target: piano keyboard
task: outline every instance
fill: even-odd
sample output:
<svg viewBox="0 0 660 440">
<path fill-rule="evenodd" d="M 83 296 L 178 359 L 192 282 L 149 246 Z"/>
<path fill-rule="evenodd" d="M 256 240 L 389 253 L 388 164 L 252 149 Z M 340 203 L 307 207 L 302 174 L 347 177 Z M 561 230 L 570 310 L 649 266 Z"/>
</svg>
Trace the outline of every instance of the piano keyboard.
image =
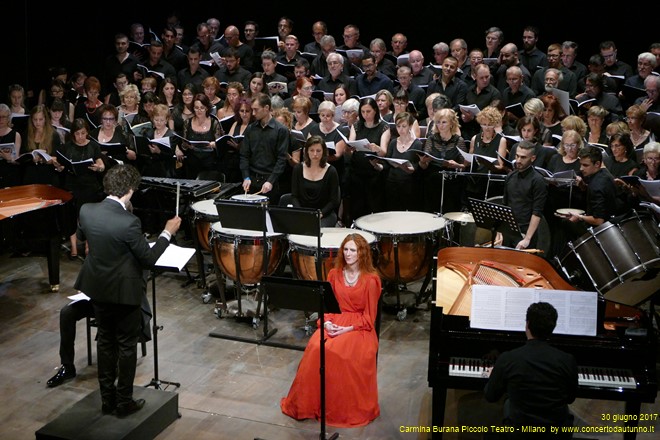
<svg viewBox="0 0 660 440">
<path fill-rule="evenodd" d="M 588 367 L 578 366 L 578 381 L 580 386 L 591 387 L 619 388 L 630 389 L 636 389 L 637 385 L 632 370 L 595 367 Z M 490 369 L 494 364 L 492 361 L 473 358 L 451 357 L 449 367 L 449 376 L 475 378 L 488 378 L 490 373 Z"/>
</svg>

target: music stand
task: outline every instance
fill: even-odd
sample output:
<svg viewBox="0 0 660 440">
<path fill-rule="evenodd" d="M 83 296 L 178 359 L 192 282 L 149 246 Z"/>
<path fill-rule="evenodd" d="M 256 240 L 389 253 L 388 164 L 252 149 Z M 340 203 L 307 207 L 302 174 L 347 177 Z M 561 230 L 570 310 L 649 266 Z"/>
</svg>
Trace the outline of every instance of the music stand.
<svg viewBox="0 0 660 440">
<path fill-rule="evenodd" d="M 182 385 L 177 382 L 166 381 L 159 378 L 158 355 L 158 332 L 164 328 L 157 324 L 156 279 L 158 273 L 167 271 L 170 272 L 180 272 L 190 259 L 192 255 L 180 254 L 177 257 L 176 266 L 172 266 L 158 265 L 162 261 L 159 259 L 151 270 L 152 296 L 153 343 L 154 357 L 154 376 L 151 380 L 145 387 L 153 386 L 156 389 L 160 390 L 165 389 L 170 385 L 178 388 Z M 161 384 L 166 384 L 165 388 L 161 388 Z M 165 252 L 169 250 L 167 248 Z"/>
<path fill-rule="evenodd" d="M 326 281 L 306 280 L 300 280 L 267 276 L 262 279 L 262 284 L 268 293 L 269 302 L 282 309 L 287 309 L 305 311 L 317 311 L 321 325 L 319 330 L 320 344 L 320 379 L 321 383 L 320 394 L 320 419 L 321 429 L 320 436 L 321 440 L 326 440 L 325 415 L 325 345 L 324 316 L 325 312 L 334 313 L 341 313 L 339 306 L 330 283 Z M 335 433 L 329 439 L 335 439 L 339 435 Z"/>
<path fill-rule="evenodd" d="M 504 234 L 521 235 L 521 232 L 516 221 L 511 208 L 508 206 L 480 200 L 472 198 L 469 199 L 471 210 L 476 226 L 491 230 L 491 247 L 495 247 L 495 240 L 498 230 Z"/>
</svg>

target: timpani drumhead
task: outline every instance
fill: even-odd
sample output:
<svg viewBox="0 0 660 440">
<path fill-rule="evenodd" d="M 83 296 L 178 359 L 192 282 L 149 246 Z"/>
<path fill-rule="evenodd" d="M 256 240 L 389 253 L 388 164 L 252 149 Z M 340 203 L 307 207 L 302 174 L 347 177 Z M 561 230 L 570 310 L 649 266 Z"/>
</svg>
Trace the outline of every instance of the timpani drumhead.
<svg viewBox="0 0 660 440">
<path fill-rule="evenodd" d="M 223 228 L 220 221 L 213 223 L 212 228 L 214 232 L 225 236 L 229 236 L 251 238 L 256 238 L 263 237 L 263 231 L 251 230 L 228 228 Z M 266 232 L 266 238 L 279 237 L 284 235 L 280 233 Z"/>
<path fill-rule="evenodd" d="M 321 249 L 338 249 L 346 236 L 350 234 L 359 234 L 366 240 L 368 244 L 372 244 L 376 242 L 376 237 L 369 232 L 355 229 L 347 228 L 323 227 L 325 228 L 321 228 Z M 318 245 L 317 237 L 313 236 L 305 235 L 290 234 L 288 237 L 289 242 L 300 247 L 311 249 L 316 249 Z"/>
<path fill-rule="evenodd" d="M 406 211 L 391 211 L 371 214 L 359 218 L 354 222 L 357 228 L 368 231 L 377 235 L 414 235 L 437 231 L 445 227 L 446 220 L 438 215 L 424 212 Z"/>
<path fill-rule="evenodd" d="M 192 204 L 192 208 L 196 213 L 201 214 L 208 217 L 213 217 L 218 218 L 218 212 L 216 207 L 214 203 L 216 201 L 213 199 L 204 200 L 198 201 Z"/>
<path fill-rule="evenodd" d="M 260 203 L 268 201 L 268 197 L 263 195 L 251 194 L 239 194 L 231 196 L 230 200 L 246 203 Z"/>
</svg>

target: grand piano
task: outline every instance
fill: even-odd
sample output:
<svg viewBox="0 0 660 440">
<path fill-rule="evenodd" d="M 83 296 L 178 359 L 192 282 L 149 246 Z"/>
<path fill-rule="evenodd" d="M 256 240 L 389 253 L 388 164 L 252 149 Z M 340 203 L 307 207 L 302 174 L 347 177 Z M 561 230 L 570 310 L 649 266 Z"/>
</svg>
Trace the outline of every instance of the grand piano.
<svg viewBox="0 0 660 440">
<path fill-rule="evenodd" d="M 440 249 L 437 258 L 437 270 L 435 275 L 436 297 L 432 308 L 428 376 L 429 385 L 432 389 L 432 426 L 443 426 L 447 389 L 482 390 L 487 382 L 487 368 L 493 365 L 492 353 L 499 353 L 519 347 L 527 341 L 524 332 L 509 332 L 470 328 L 469 315 L 471 300 L 471 286 L 481 284 L 566 290 L 574 290 L 544 259 L 516 251 L 482 248 L 454 248 Z M 579 367 L 579 398 L 624 401 L 626 414 L 639 414 L 642 402 L 654 402 L 657 393 L 656 364 L 656 337 L 649 319 L 642 310 L 601 300 L 599 304 L 599 318 L 597 336 L 591 337 L 553 335 L 550 344 L 575 356 Z M 433 432 L 433 439 L 442 439 L 442 432 Z M 636 433 L 626 433 L 623 438 L 634 439 Z M 627 425 L 635 426 L 638 422 L 631 420 Z"/>
<path fill-rule="evenodd" d="M 72 193 L 53 186 L 36 184 L 11 187 L 0 189 L 0 248 L 4 251 L 15 249 L 21 252 L 28 251 L 40 253 L 45 252 L 48 264 L 49 282 L 51 291 L 55 292 L 59 290 L 60 276 L 60 246 L 63 238 L 75 232 L 76 222 L 75 208 L 72 202 Z"/>
</svg>

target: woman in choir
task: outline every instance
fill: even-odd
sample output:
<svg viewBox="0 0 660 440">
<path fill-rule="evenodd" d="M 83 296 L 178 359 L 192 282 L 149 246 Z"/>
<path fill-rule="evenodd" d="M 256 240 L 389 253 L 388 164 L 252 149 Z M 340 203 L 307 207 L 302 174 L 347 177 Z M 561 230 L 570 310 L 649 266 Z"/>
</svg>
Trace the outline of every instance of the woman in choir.
<svg viewBox="0 0 660 440">
<path fill-rule="evenodd" d="M 506 139 L 500 134 L 495 131 L 495 128 L 501 124 L 502 118 L 500 111 L 493 107 L 486 107 L 477 114 L 476 121 L 480 124 L 481 132 L 473 136 L 470 142 L 469 154 L 476 154 L 498 159 L 493 164 L 496 169 L 504 171 L 503 163 L 498 156 L 505 157 L 507 153 L 506 146 Z M 470 170 L 474 175 L 468 177 L 467 185 L 465 191 L 467 197 L 483 200 L 489 197 L 501 195 L 503 191 L 503 187 L 500 182 L 495 182 L 491 180 L 489 174 L 491 169 L 484 163 L 480 163 L 475 160 L 473 160 Z"/>
<path fill-rule="evenodd" d="M 356 219 L 364 215 L 383 211 L 385 204 L 385 199 L 383 189 L 384 179 L 371 163 L 366 151 L 356 151 L 355 147 L 348 146 L 347 151 L 350 157 L 350 188 L 351 206 L 349 211 L 352 219 Z M 372 98 L 363 98 L 359 105 L 359 120 L 351 126 L 349 141 L 362 140 L 367 142 L 365 147 L 372 155 L 385 156 L 391 136 L 388 124 L 380 118 L 379 111 L 376 101 Z"/>
<path fill-rule="evenodd" d="M 11 111 L 9 106 L 0 102 L 0 144 L 13 144 L 13 148 L 5 147 L 0 148 L 0 187 L 4 187 L 17 186 L 21 184 L 20 168 L 15 160 L 20 152 L 22 139 L 20 133 L 13 129 L 10 123 Z"/>
<path fill-rule="evenodd" d="M 96 77 L 90 76 L 85 79 L 84 84 L 84 90 L 86 99 L 80 99 L 76 105 L 74 113 L 76 118 L 82 118 L 84 119 L 95 128 L 101 125 L 101 111 L 100 109 L 103 103 L 99 98 L 101 89 L 101 83 Z"/>
<path fill-rule="evenodd" d="M 412 125 L 410 127 L 413 133 L 415 138 L 419 138 L 421 130 L 416 118 L 416 114 L 414 114 L 412 110 L 409 111 L 410 102 L 408 98 L 408 93 L 404 90 L 400 90 L 396 92 L 393 98 L 393 106 L 394 110 L 392 115 L 393 117 L 393 121 L 395 121 L 396 117 L 399 113 L 406 112 L 412 115 L 414 120 Z M 398 136 L 398 130 L 395 125 L 395 130 L 391 130 L 391 136 L 394 137 Z"/>
<path fill-rule="evenodd" d="M 380 118 L 386 122 L 391 123 L 393 122 L 393 98 L 392 93 L 387 90 L 383 89 L 376 93 L 376 102 L 378 106 L 379 114 Z"/>
<path fill-rule="evenodd" d="M 218 109 L 222 104 L 222 100 L 219 95 L 221 88 L 220 84 L 217 78 L 213 76 L 209 76 L 202 82 L 203 92 L 207 97 L 211 105 L 211 115 L 215 115 Z"/>
<path fill-rule="evenodd" d="M 566 117 L 566 114 L 562 108 L 557 98 L 553 95 L 549 94 L 545 94 L 540 98 L 544 105 L 544 109 L 542 115 L 542 123 L 550 133 L 550 138 L 547 140 L 548 144 L 544 143 L 545 146 L 553 146 L 558 145 L 559 141 L 557 138 L 560 138 L 562 133 L 561 121 Z"/>
<path fill-rule="evenodd" d="M 325 314 L 325 322 L 318 324 L 323 325 L 326 336 L 325 343 L 325 374 L 326 382 L 325 417 L 328 425 L 343 428 L 361 427 L 368 424 L 380 415 L 378 400 L 377 369 L 376 360 L 378 349 L 378 337 L 375 329 L 378 304 L 381 293 L 381 281 L 373 266 L 370 246 L 360 234 L 348 234 L 343 241 L 333 269 L 329 272 L 328 277 L 340 307 L 341 314 Z M 287 396 L 281 400 L 280 406 L 283 413 L 297 420 L 320 418 L 320 390 L 319 385 L 320 351 L 320 338 L 318 329 L 310 338 L 297 371 L 296 376 Z"/>
<path fill-rule="evenodd" d="M 343 104 L 349 99 L 350 95 L 348 89 L 346 85 L 340 82 L 335 89 L 333 95 L 333 102 L 335 105 L 336 112 L 335 115 L 335 121 L 341 124 L 346 122 L 343 116 Z"/>
<path fill-rule="evenodd" d="M 161 81 L 158 94 L 159 102 L 167 106 L 171 112 L 179 103 L 181 98 L 176 85 L 175 81 L 171 78 L 166 77 Z"/>
<path fill-rule="evenodd" d="M 643 155 L 643 163 L 635 174 L 635 175 L 644 180 L 660 180 L 660 174 L 658 171 L 660 167 L 660 143 L 653 141 L 655 142 L 650 142 L 644 146 Z"/>
<path fill-rule="evenodd" d="M 295 118 L 295 123 L 292 129 L 302 132 L 305 138 L 309 137 L 310 130 L 318 125 L 309 115 L 312 107 L 312 103 L 310 99 L 303 96 L 294 100 L 292 105 Z"/>
<path fill-rule="evenodd" d="M 194 84 L 190 83 L 184 86 L 181 93 L 181 103 L 177 106 L 176 106 L 172 112 L 172 117 L 169 123 L 170 128 L 179 135 L 183 134 L 184 123 L 188 120 L 193 117 L 194 113 L 193 106 L 194 97 L 196 93 L 196 88 Z"/>
<path fill-rule="evenodd" d="M 321 210 L 321 227 L 334 227 L 337 222 L 337 211 L 340 202 L 339 185 L 339 179 L 336 169 L 328 163 L 328 149 L 322 138 L 318 136 L 311 136 L 307 140 L 303 149 L 303 161 L 297 164 L 293 169 L 291 181 L 291 202 L 294 207 L 300 207 L 317 209 Z"/>
<path fill-rule="evenodd" d="M 639 105 L 635 104 L 626 109 L 626 121 L 630 130 L 630 135 L 634 149 L 642 149 L 647 143 L 655 141 L 655 136 L 648 130 L 643 127 L 646 117 L 646 111 Z"/>
<path fill-rule="evenodd" d="M 115 165 L 120 161 L 136 166 L 137 155 L 135 150 L 130 148 L 128 138 L 121 129 L 118 123 L 118 112 L 117 108 L 109 104 L 105 104 L 100 108 L 101 116 L 101 125 L 97 128 L 91 131 L 90 136 L 100 143 L 100 150 L 105 153 L 103 159 L 107 169 Z M 102 144 L 119 144 L 119 146 L 105 146 Z"/>
<path fill-rule="evenodd" d="M 534 151 L 536 158 L 533 163 L 533 165 L 543 168 L 547 168 L 549 162 L 553 156 L 557 154 L 557 150 L 553 147 L 545 147 L 540 143 L 541 131 L 541 124 L 535 116 L 528 115 L 519 119 L 517 125 L 521 140 L 524 140 L 533 142 L 535 146 Z M 512 146 L 508 156 L 510 161 L 514 161 L 518 145 L 518 142 Z M 586 125 L 578 118 L 583 126 Z M 564 121 L 568 119 L 567 117 Z"/>
<path fill-rule="evenodd" d="M 136 116 L 139 110 L 139 105 L 141 100 L 141 96 L 137 87 L 135 84 L 128 84 L 119 94 L 121 103 L 118 109 L 118 119 L 120 124 L 124 129 L 127 134 L 129 130 L 129 124 L 133 125 L 135 116 Z"/>
<path fill-rule="evenodd" d="M 260 93 L 268 93 L 265 87 L 264 76 L 263 72 L 254 72 L 250 77 L 248 90 L 246 92 L 246 97 L 251 99 Z"/>
<path fill-rule="evenodd" d="M 65 114 L 66 105 L 63 99 L 55 98 L 52 102 L 49 108 L 51 123 L 60 138 L 60 143 L 63 144 L 69 141 L 70 135 L 71 122 Z"/>
<path fill-rule="evenodd" d="M 230 82 L 227 86 L 226 96 L 223 106 L 216 111 L 216 116 L 220 121 L 226 118 L 230 118 L 235 116 L 234 108 L 236 104 L 243 94 L 244 90 L 243 85 L 238 82 Z"/>
<path fill-rule="evenodd" d="M 320 103 L 318 99 L 312 96 L 312 93 L 314 89 L 314 85 L 312 80 L 307 77 L 301 77 L 296 80 L 296 88 L 293 92 L 291 97 L 287 98 L 284 102 L 284 104 L 289 110 L 293 111 L 293 106 L 296 99 L 304 97 L 309 99 L 311 103 L 309 114 L 314 114 L 318 113 L 318 107 Z"/>
<path fill-rule="evenodd" d="M 302 152 L 302 147 L 299 147 L 300 144 L 295 141 L 293 136 L 290 132 L 289 143 L 287 150 L 287 164 L 283 172 L 280 176 L 279 181 L 280 190 L 282 194 L 291 193 L 291 181 L 292 171 L 295 166 L 301 162 Z M 273 117 L 290 131 L 293 129 L 295 122 L 294 114 L 285 107 L 277 108 L 272 112 Z"/>
<path fill-rule="evenodd" d="M 319 106 L 318 110 L 320 121 L 315 127 L 311 128 L 309 132 L 311 136 L 319 136 L 328 148 L 328 157 L 327 161 L 336 169 L 339 177 L 340 185 L 344 191 L 344 159 L 343 155 L 346 148 L 346 144 L 338 130 L 340 126 L 334 119 L 336 109 L 334 104 L 330 101 L 324 101 Z"/>
<path fill-rule="evenodd" d="M 421 151 L 424 146 L 420 140 L 414 135 L 413 128 L 414 118 L 409 112 L 399 112 L 395 118 L 395 122 L 398 136 L 390 140 L 385 157 L 395 159 L 400 159 L 409 161 L 404 165 L 396 165 L 390 162 L 380 162 L 376 159 L 372 160 L 372 165 L 378 170 L 385 173 L 385 183 L 386 207 L 387 211 L 419 211 L 421 186 L 415 173 L 419 167 L 419 159 L 417 151 Z"/>
<path fill-rule="evenodd" d="M 8 98 L 10 105 L 10 110 L 12 114 L 21 115 L 27 114 L 27 111 L 25 101 L 25 91 L 22 85 L 16 84 L 11 84 L 8 89 Z"/>
<path fill-rule="evenodd" d="M 54 166 L 58 161 L 53 157 L 62 144 L 57 132 L 51 123 L 49 112 L 45 105 L 37 105 L 30 112 L 28 124 L 26 141 L 24 143 L 21 153 L 32 152 L 36 150 L 42 150 L 52 158 L 48 159 L 38 154 L 33 156 L 31 161 L 24 164 L 22 184 L 47 184 L 59 186 L 59 175 L 55 170 Z"/>
<path fill-rule="evenodd" d="M 148 142 L 149 154 L 140 157 L 141 164 L 140 168 L 142 176 L 167 177 L 172 177 L 174 173 L 172 159 L 173 151 L 161 142 Z M 145 135 L 148 139 L 156 140 L 161 139 L 163 142 L 171 144 L 172 138 L 174 133 L 169 127 L 170 111 L 166 104 L 156 104 L 152 112 L 152 127 L 146 130 Z"/>
<path fill-rule="evenodd" d="M 66 84 L 61 80 L 56 78 L 51 81 L 48 97 L 45 100 L 45 104 L 50 108 L 54 100 L 58 98 L 64 102 L 65 109 L 64 110 L 64 115 L 68 121 L 73 120 L 74 116 L 74 105 L 70 102 L 68 100 L 65 92 L 66 88 Z"/>
<path fill-rule="evenodd" d="M 228 140 L 228 148 L 224 157 L 221 161 L 221 168 L 225 175 L 225 182 L 238 182 L 242 181 L 242 177 L 240 169 L 240 141 Z M 228 133 L 232 136 L 243 136 L 247 128 L 254 120 L 251 107 L 251 99 L 242 97 L 237 101 L 234 107 L 234 111 L 237 116 Z"/>
<path fill-rule="evenodd" d="M 453 109 L 440 109 L 433 116 L 433 128 L 424 145 L 424 152 L 430 155 L 419 155 L 419 166 L 423 171 L 423 186 L 424 212 L 436 213 L 456 212 L 461 211 L 462 199 L 462 194 L 465 183 L 463 178 L 455 175 L 455 171 L 465 168 L 465 161 L 459 150 L 467 151 L 466 143 L 460 134 L 459 118 Z M 440 163 L 437 159 L 443 160 Z"/>
<path fill-rule="evenodd" d="M 624 133 L 618 133 L 610 138 L 610 144 L 609 144 L 612 155 L 604 158 L 604 165 L 614 177 L 618 177 L 628 175 L 633 175 L 639 168 L 639 166 L 634 159 L 629 158 L 634 154 L 634 148 L 630 134 Z"/>
<path fill-rule="evenodd" d="M 189 141 L 207 141 L 206 145 L 192 144 L 184 140 L 176 150 L 177 160 L 183 161 L 185 156 L 185 173 L 187 179 L 196 179 L 203 172 L 208 176 L 207 180 L 217 180 L 219 169 L 217 164 L 216 139 L 223 135 L 222 127 L 217 119 L 211 116 L 212 104 L 206 94 L 197 94 L 193 102 L 194 116 L 184 123 L 183 138 Z"/>
<path fill-rule="evenodd" d="M 97 202 L 103 199 L 103 190 L 101 182 L 101 175 L 106 170 L 102 158 L 102 154 L 98 144 L 89 139 L 89 130 L 87 121 L 82 118 L 78 118 L 73 121 L 71 132 L 72 140 L 61 147 L 61 154 L 73 162 L 78 162 L 91 159 L 90 166 L 77 168 L 75 173 L 69 168 L 65 168 L 62 161 L 58 161 L 57 170 L 65 173 L 64 188 L 72 192 L 78 214 L 83 204 Z M 75 230 L 70 236 L 70 247 L 69 259 L 75 259 L 78 255 L 78 244 Z"/>
<path fill-rule="evenodd" d="M 607 136 L 603 125 L 605 120 L 609 114 L 607 110 L 600 106 L 593 106 L 589 108 L 587 115 L 588 132 L 586 138 L 587 143 L 592 144 L 596 143 L 606 145 L 608 144 Z"/>
</svg>

